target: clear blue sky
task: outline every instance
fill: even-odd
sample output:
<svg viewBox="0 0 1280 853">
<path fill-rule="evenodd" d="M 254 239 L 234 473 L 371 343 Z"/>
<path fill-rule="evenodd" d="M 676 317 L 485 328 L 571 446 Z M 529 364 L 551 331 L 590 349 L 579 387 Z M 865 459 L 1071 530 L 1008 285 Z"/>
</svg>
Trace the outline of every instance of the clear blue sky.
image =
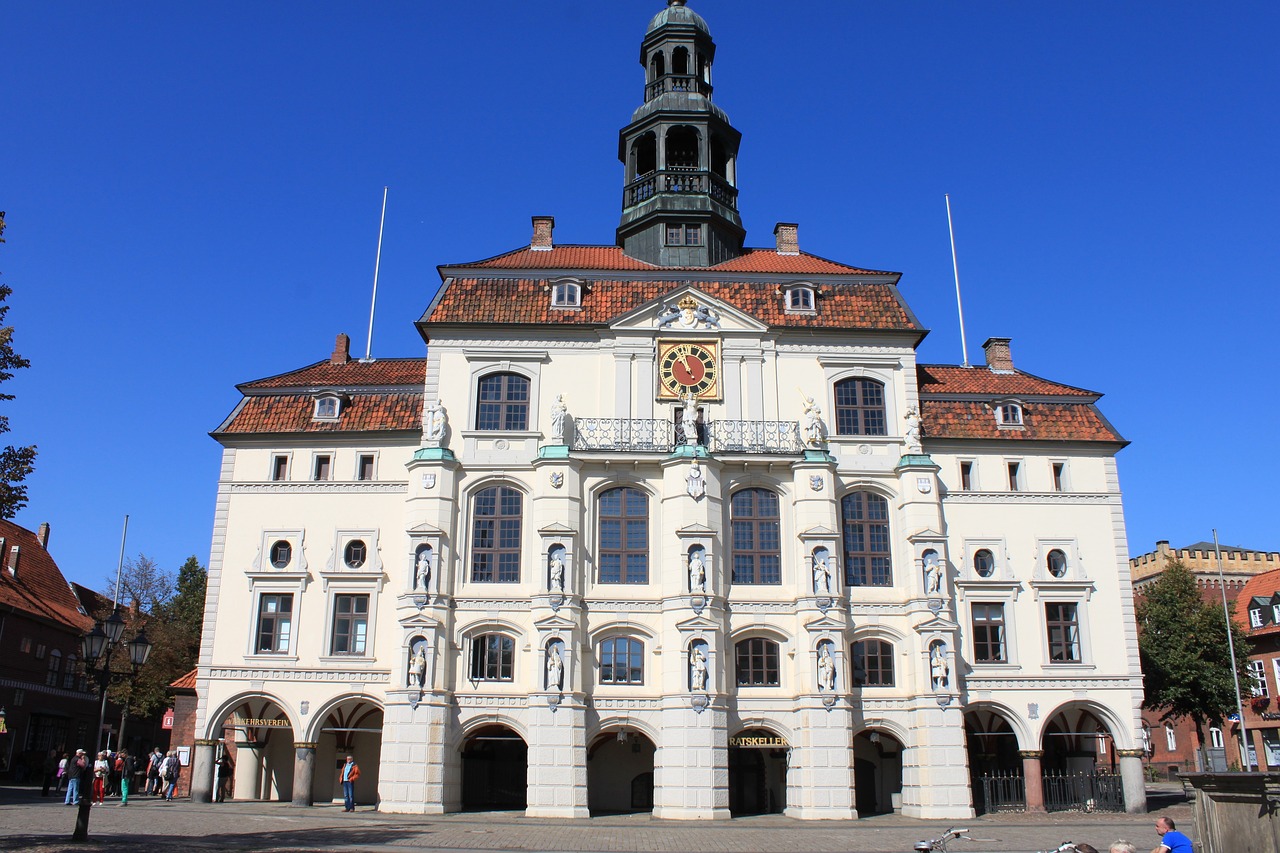
<svg viewBox="0 0 1280 853">
<path fill-rule="evenodd" d="M 233 385 L 324 359 L 341 330 L 363 354 L 382 186 L 390 185 L 374 356 L 421 356 L 425 349 L 412 325 L 438 286 L 437 264 L 485 258 L 528 241 L 531 214 L 556 215 L 558 242 L 611 243 L 621 208 L 617 134 L 643 96 L 638 42 L 663 0 L 432 2 L 10 2 L 0 5 L 0 205 L 8 214 L 7 243 L 0 251 L 18 349 L 33 365 L 4 387 L 18 398 L 0 406 L 15 428 L 4 441 L 40 445 L 23 525 L 53 524 L 51 551 L 69 577 L 98 587 L 115 569 L 122 516 L 132 515 L 128 548 L 175 569 L 190 553 L 208 561 L 220 447 L 207 436 L 239 399 Z M 1011 336 L 1016 365 L 1032 373 L 1105 392 L 1102 410 L 1133 444 L 1119 455 L 1131 552 L 1207 539 L 1279 549 L 1271 456 L 1280 418 L 1273 376 L 1280 301 L 1280 109 L 1280 7 L 1275 3 L 898 3 L 693 0 L 718 42 L 715 99 L 744 134 L 738 178 L 749 245 L 771 245 L 774 222 L 798 221 L 803 249 L 854 264 L 903 271 L 902 291 L 931 332 L 919 353 L 926 362 L 960 361 L 943 193 L 952 194 L 971 355 L 988 336 Z"/>
</svg>

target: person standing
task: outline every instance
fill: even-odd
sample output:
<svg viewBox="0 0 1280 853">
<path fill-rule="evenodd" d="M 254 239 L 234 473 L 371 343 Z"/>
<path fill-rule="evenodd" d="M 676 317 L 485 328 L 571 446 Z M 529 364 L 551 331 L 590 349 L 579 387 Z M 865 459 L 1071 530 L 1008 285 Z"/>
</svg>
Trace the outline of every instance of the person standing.
<svg viewBox="0 0 1280 853">
<path fill-rule="evenodd" d="M 92 805 L 97 806 L 102 804 L 105 800 L 107 778 L 110 771 L 110 766 L 107 758 L 108 754 L 105 750 L 98 754 L 93 766 L 92 798 Z"/>
<path fill-rule="evenodd" d="M 164 785 L 165 799 L 169 802 L 173 801 L 181 769 L 181 763 L 175 751 L 170 750 L 163 762 L 161 768 L 161 780 Z"/>
<path fill-rule="evenodd" d="M 146 770 L 146 793 L 153 796 L 158 796 L 161 790 L 160 777 L 160 769 L 165 757 L 158 747 L 154 747 L 150 754 Z"/>
<path fill-rule="evenodd" d="M 1192 843 L 1188 836 L 1177 831 L 1174 820 L 1167 817 L 1162 817 L 1157 820 L 1155 825 L 1156 831 L 1161 837 L 1161 842 L 1153 849 L 1152 853 L 1193 853 Z"/>
<path fill-rule="evenodd" d="M 78 749 L 73 757 L 68 763 L 66 776 L 67 780 L 67 792 L 64 801 L 64 805 L 79 805 L 81 794 L 80 789 L 82 781 L 88 768 L 86 754 L 84 749 Z"/>
<path fill-rule="evenodd" d="M 67 781 L 67 772 L 70 759 L 69 754 L 64 751 L 58 764 L 57 777 L 57 791 L 62 792 Z"/>
<path fill-rule="evenodd" d="M 117 755 L 115 767 L 119 777 L 120 794 L 121 798 L 120 807 L 127 807 L 130 790 L 131 777 L 135 769 L 134 759 L 123 749 Z"/>
<path fill-rule="evenodd" d="M 233 789 L 234 767 L 234 762 L 228 752 L 224 750 L 217 763 L 217 783 L 215 789 L 215 802 L 223 802 L 230 796 Z"/>
<path fill-rule="evenodd" d="M 341 775 L 344 797 L 344 812 L 355 812 L 354 786 L 360 775 L 360 771 L 352 755 L 348 754 Z"/>
</svg>

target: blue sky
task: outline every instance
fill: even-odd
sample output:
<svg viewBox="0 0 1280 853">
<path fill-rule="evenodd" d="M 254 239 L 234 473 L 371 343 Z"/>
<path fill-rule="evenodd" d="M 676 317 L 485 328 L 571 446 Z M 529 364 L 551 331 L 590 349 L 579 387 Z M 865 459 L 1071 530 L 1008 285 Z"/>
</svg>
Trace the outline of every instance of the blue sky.
<svg viewBox="0 0 1280 853">
<path fill-rule="evenodd" d="M 373 355 L 420 356 L 425 350 L 412 325 L 439 284 L 435 265 L 484 258 L 527 242 L 531 214 L 554 214 L 557 242 L 611 243 L 621 208 L 617 134 L 643 96 L 638 42 L 661 0 L 578 3 L 26 2 L 0 6 L 0 203 L 9 225 L 0 256 L 17 348 L 33 365 L 8 384 L 12 443 L 38 443 L 41 452 L 20 524 L 52 523 L 51 550 L 68 577 L 98 587 L 115 569 L 122 517 L 131 514 L 128 549 L 175 569 L 190 553 L 207 562 L 220 448 L 208 435 L 239 399 L 233 385 L 324 359 L 341 330 L 363 354 L 382 186 L 390 187 Z M 857 265 L 903 271 L 901 290 L 931 332 L 919 351 L 924 362 L 960 360 L 943 193 L 951 193 L 972 361 L 987 336 L 1011 336 L 1016 365 L 1032 373 L 1105 392 L 1101 409 L 1133 444 L 1119 455 L 1131 553 L 1206 539 L 1215 526 L 1224 542 L 1278 550 L 1268 454 L 1280 420 L 1279 396 L 1264 384 L 1275 370 L 1279 255 L 1280 8 L 1274 3 L 896 3 L 693 0 L 717 40 L 715 99 L 744 134 L 738 177 L 748 245 L 771 245 L 774 222 L 797 221 L 804 250 Z"/>
</svg>

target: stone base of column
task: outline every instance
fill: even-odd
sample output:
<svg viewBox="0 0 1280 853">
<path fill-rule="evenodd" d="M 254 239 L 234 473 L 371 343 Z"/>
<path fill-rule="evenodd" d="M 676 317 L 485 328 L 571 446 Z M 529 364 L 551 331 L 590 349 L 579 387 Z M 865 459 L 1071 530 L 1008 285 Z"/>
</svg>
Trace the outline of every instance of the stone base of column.
<svg viewBox="0 0 1280 853">
<path fill-rule="evenodd" d="M 1134 814 L 1146 813 L 1148 809 L 1145 791 L 1145 776 L 1142 763 L 1144 752 L 1140 749 L 1123 749 L 1116 751 L 1119 758 L 1119 766 L 1123 789 L 1126 812 Z"/>
<path fill-rule="evenodd" d="M 832 807 L 787 807 L 782 814 L 787 817 L 804 820 L 850 820 L 858 818 L 858 812 L 854 808 Z"/>
<path fill-rule="evenodd" d="M 655 806 L 652 814 L 655 819 L 678 820 L 729 820 L 732 816 L 728 808 L 702 808 L 694 806 Z"/>
</svg>

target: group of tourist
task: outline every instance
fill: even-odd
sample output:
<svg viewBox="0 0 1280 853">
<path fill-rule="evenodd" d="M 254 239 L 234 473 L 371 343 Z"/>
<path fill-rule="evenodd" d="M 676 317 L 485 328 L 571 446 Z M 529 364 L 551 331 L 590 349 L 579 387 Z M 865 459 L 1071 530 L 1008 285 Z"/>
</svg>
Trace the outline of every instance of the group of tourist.
<svg viewBox="0 0 1280 853">
<path fill-rule="evenodd" d="M 108 797 L 120 796 L 120 806 L 127 807 L 133 779 L 139 773 L 145 774 L 145 786 L 142 793 L 172 802 L 181 772 L 181 763 L 175 751 L 163 752 L 157 747 L 147 756 L 145 767 L 125 750 L 115 752 L 104 750 L 91 760 L 84 749 L 76 749 L 74 756 L 65 752 L 57 763 L 53 776 L 57 782 L 57 791 L 66 790 L 64 805 L 79 805 L 83 796 L 88 796 L 93 806 L 102 805 Z"/>
</svg>

